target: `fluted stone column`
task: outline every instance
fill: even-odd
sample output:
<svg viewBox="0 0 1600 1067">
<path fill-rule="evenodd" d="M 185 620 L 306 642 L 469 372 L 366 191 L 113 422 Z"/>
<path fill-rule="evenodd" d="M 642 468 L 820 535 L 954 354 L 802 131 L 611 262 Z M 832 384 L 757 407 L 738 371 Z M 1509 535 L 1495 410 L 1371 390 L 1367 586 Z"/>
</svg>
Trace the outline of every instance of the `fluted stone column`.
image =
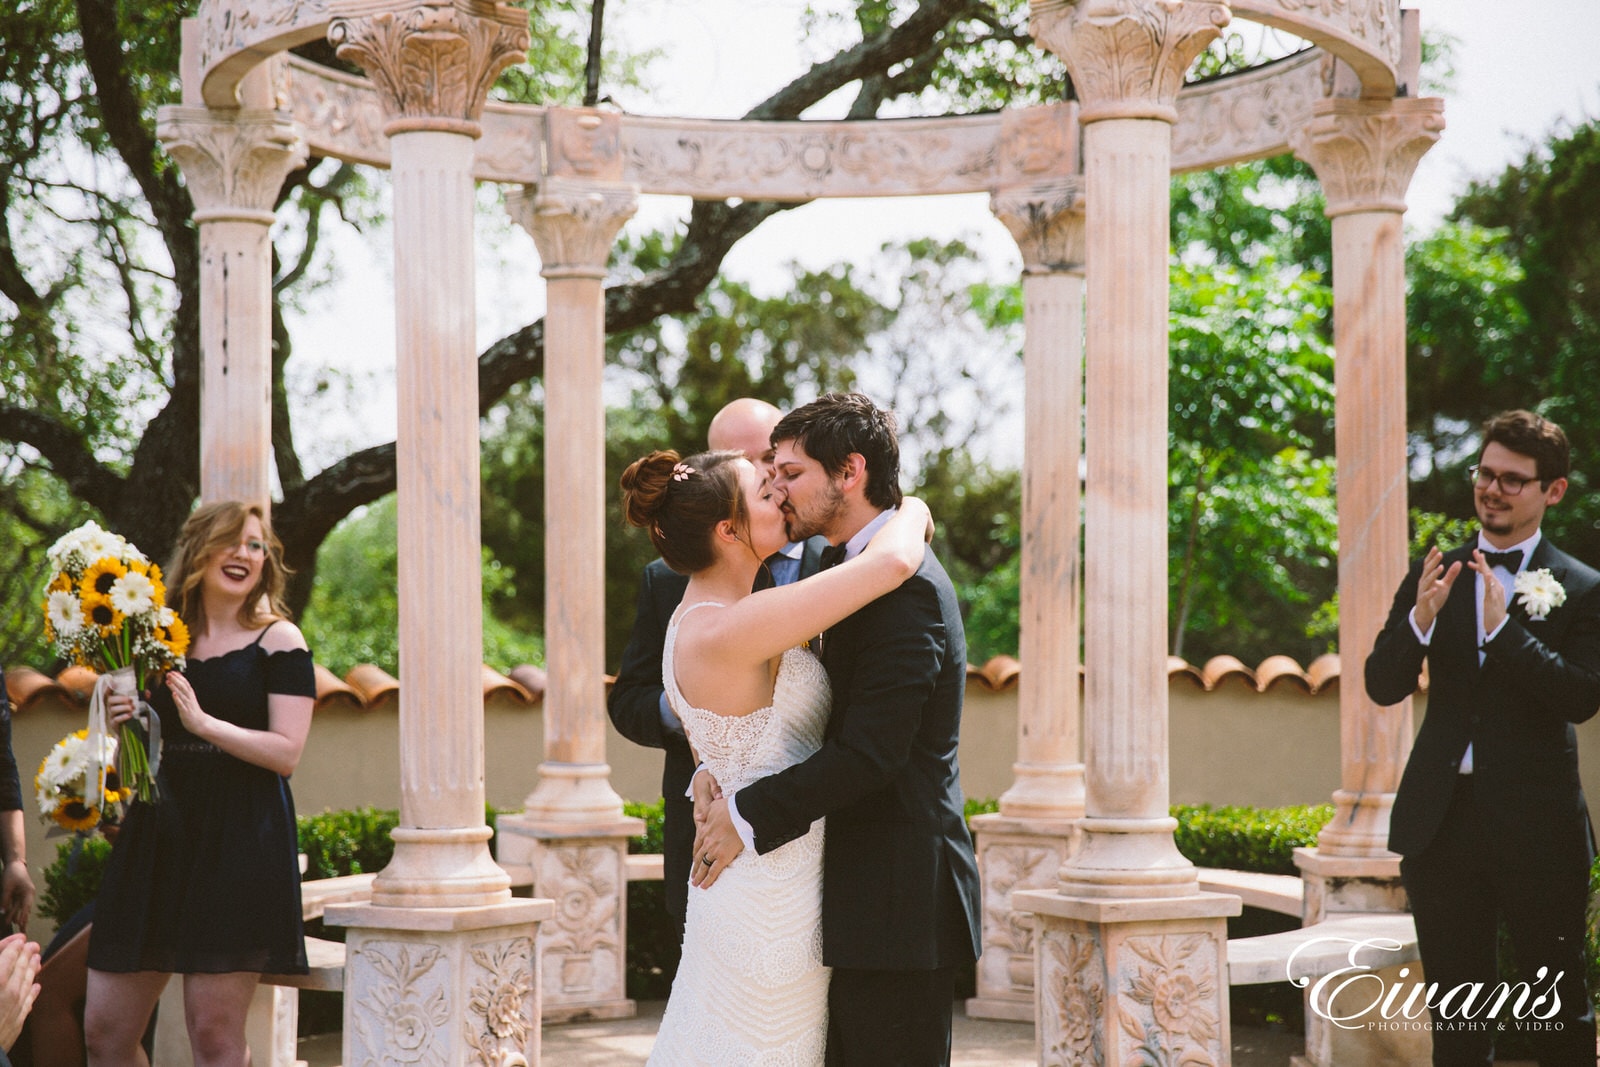
<svg viewBox="0 0 1600 1067">
<path fill-rule="evenodd" d="M 551 914 L 549 901 L 512 900 L 509 878 L 490 856 L 484 815 L 478 416 L 473 239 L 473 150 L 486 89 L 500 71 L 523 56 L 529 40 L 525 12 L 481 0 L 418 2 L 334 0 L 328 34 L 340 57 L 365 69 L 387 106 L 394 192 L 398 413 L 397 457 L 401 663 L 401 817 L 393 860 L 374 880 L 372 903 L 328 908 L 329 921 L 352 927 L 347 943 L 344 1062 L 538 1062 L 537 921 Z"/>
<path fill-rule="evenodd" d="M 527 866 L 535 893 L 564 903 L 541 933 L 546 1018 L 631 1016 L 636 1005 L 625 996 L 626 840 L 644 831 L 642 820 L 624 817 L 621 799 L 608 780 L 604 680 L 604 561 L 606 492 L 604 403 L 602 393 L 605 336 L 603 278 L 613 239 L 637 208 L 637 188 L 621 183 L 618 116 L 591 110 L 552 109 L 546 117 L 548 177 L 537 188 L 507 195 L 508 211 L 535 237 L 547 286 L 545 353 L 547 599 L 546 604 L 547 687 L 544 702 L 545 758 L 522 814 L 498 819 L 503 861 Z"/>
<path fill-rule="evenodd" d="M 157 134 L 168 154 L 178 162 L 194 206 L 200 241 L 201 437 L 201 499 L 206 502 L 235 499 L 270 507 L 271 433 L 271 228 L 274 205 L 286 176 L 306 162 L 308 151 L 287 114 L 274 108 L 267 64 L 251 74 L 241 88 L 245 106 L 231 112 L 195 106 L 167 106 L 159 109 Z"/>
<path fill-rule="evenodd" d="M 1088 263 L 1085 614 L 1085 814 L 1078 851 L 1062 866 L 1057 891 L 1015 893 L 1013 906 L 1037 913 L 1036 1004 L 1042 1063 L 1137 1062 L 1154 1047 L 1170 1062 L 1227 1062 L 1229 1043 L 1225 916 L 1240 912 L 1238 897 L 1199 893 L 1196 871 L 1176 850 L 1168 804 L 1166 635 L 1169 180 L 1176 95 L 1188 66 L 1229 20 L 1229 8 L 1219 0 L 1033 0 L 1030 28 L 1036 40 L 1064 59 L 1082 107 Z"/>
<path fill-rule="evenodd" d="M 1077 821 L 1084 813 L 1084 771 L 1079 755 L 1079 469 L 1083 379 L 1084 222 L 1081 178 L 1074 176 L 992 194 L 991 208 L 1017 240 L 1023 256 L 1024 352 L 1026 409 L 1022 499 L 1020 650 L 1021 664 L 1015 781 L 1000 797 L 1000 812 L 974 817 L 972 824 L 983 887 L 983 951 L 977 969 L 977 996 L 966 1003 L 969 1017 L 1033 1020 L 1034 935 L 1031 915 L 1011 909 L 1012 892 L 1054 887 L 1060 867 L 1072 851 Z"/>
<path fill-rule="evenodd" d="M 1317 103 L 1310 123 L 1290 137 L 1296 153 L 1314 168 L 1323 186 L 1333 230 L 1335 369 L 1339 539 L 1341 787 L 1334 795 L 1336 815 L 1319 836 L 1318 848 L 1298 850 L 1296 858 L 1306 882 L 1305 922 L 1317 922 L 1329 912 L 1406 910 L 1397 856 L 1386 849 L 1390 812 L 1413 737 L 1411 700 L 1383 709 L 1368 699 L 1363 685 L 1364 663 L 1408 566 L 1405 358 L 1406 333 L 1403 222 L 1406 190 L 1418 162 L 1444 129 L 1443 101 L 1431 98 L 1382 101 L 1331 99 Z"/>
</svg>

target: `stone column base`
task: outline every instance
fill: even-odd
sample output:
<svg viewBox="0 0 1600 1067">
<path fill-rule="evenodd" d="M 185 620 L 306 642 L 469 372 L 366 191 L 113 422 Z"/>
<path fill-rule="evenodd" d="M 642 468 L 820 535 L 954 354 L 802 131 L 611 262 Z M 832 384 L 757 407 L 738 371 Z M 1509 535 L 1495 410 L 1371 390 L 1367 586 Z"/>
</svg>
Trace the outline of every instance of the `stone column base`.
<svg viewBox="0 0 1600 1067">
<path fill-rule="evenodd" d="M 1205 893 L 1160 899 L 1070 898 L 1055 892 L 1019 891 L 1012 896 L 1013 908 L 1036 915 L 1035 1000 L 1040 1065 L 1152 1063 L 1228 1063 L 1231 1051 L 1226 950 L 1226 918 L 1241 913 L 1241 900 L 1237 896 Z"/>
<path fill-rule="evenodd" d="M 426 1063 L 446 1067 L 465 1067 L 469 1064 L 524 1062 L 532 1067 L 540 1062 L 540 973 L 537 963 L 538 926 L 552 914 L 552 903 L 546 900 L 512 900 L 499 904 L 466 908 L 399 908 L 360 904 L 328 905 L 324 921 L 347 927 L 342 1062 L 347 1064 Z"/>
<path fill-rule="evenodd" d="M 497 820 L 499 861 L 506 866 L 524 866 L 530 870 L 533 896 L 555 900 L 555 914 L 540 927 L 539 944 L 544 980 L 543 1018 L 550 1022 L 584 1019 L 629 1018 L 636 1014 L 636 1003 L 625 996 L 627 840 L 644 832 L 644 820 L 627 817 L 589 826 L 536 820 L 525 814 L 500 816 Z"/>
<path fill-rule="evenodd" d="M 965 1002 L 968 1017 L 1030 1022 L 1034 1020 L 1034 926 L 1032 915 L 1012 910 L 1013 890 L 1049 890 L 1057 884 L 1059 867 L 1072 854 L 1077 842 L 1076 819 L 1013 818 L 1002 814 L 983 814 L 971 819 L 982 886 L 982 954 L 977 965 L 977 996 Z"/>
<path fill-rule="evenodd" d="M 1408 912 L 1409 908 L 1399 871 L 1400 857 L 1393 853 L 1371 857 L 1346 857 L 1325 855 L 1316 848 L 1302 847 L 1294 849 L 1294 858 L 1304 885 L 1302 926 L 1313 925 L 1334 914 L 1356 912 Z"/>
</svg>

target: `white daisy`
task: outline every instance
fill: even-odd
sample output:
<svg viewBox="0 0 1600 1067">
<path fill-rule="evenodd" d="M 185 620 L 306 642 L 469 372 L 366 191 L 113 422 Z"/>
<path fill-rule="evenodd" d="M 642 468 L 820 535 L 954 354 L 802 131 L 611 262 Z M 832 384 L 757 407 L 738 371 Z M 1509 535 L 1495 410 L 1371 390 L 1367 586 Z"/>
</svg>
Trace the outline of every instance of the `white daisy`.
<svg viewBox="0 0 1600 1067">
<path fill-rule="evenodd" d="M 120 536 L 90 524 L 93 528 L 85 533 L 81 546 L 87 560 L 91 563 L 103 558 L 123 558 L 129 549 L 127 542 Z"/>
<path fill-rule="evenodd" d="M 1545 619 L 1553 609 L 1562 605 L 1566 599 L 1566 591 L 1547 568 L 1518 573 L 1514 580 L 1513 592 L 1518 598 L 1518 602 L 1527 612 L 1530 620 L 1536 621 Z"/>
<path fill-rule="evenodd" d="M 49 594 L 46 604 L 46 615 L 51 627 L 58 636 L 65 637 L 75 634 L 83 627 L 82 605 L 77 596 L 69 591 L 56 591 Z"/>
<path fill-rule="evenodd" d="M 41 765 L 39 775 L 41 783 L 55 789 L 70 782 L 81 774 L 83 769 L 79 759 L 83 746 L 82 740 L 74 735 L 69 735 L 52 748 Z"/>
<path fill-rule="evenodd" d="M 136 616 L 151 610 L 157 606 L 155 598 L 155 585 L 147 575 L 135 571 L 131 571 L 116 579 L 108 593 L 113 608 L 127 616 Z"/>
</svg>

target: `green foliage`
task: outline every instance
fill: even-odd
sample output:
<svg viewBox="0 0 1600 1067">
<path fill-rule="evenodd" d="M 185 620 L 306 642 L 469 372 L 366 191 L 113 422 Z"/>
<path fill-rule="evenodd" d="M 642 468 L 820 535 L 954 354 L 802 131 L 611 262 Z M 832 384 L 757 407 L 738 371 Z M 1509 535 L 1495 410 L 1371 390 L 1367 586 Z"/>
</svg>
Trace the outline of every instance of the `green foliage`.
<svg viewBox="0 0 1600 1067">
<path fill-rule="evenodd" d="M 391 495 L 348 518 L 325 540 L 318 553 L 318 576 L 302 625 L 316 659 L 340 675 L 359 663 L 374 663 L 393 675 L 399 672 L 396 515 L 395 497 Z M 543 663 L 543 639 L 501 617 L 500 612 L 519 603 L 520 596 L 512 573 L 486 546 L 483 550 L 483 661 L 503 670 L 525 663 Z"/>
<path fill-rule="evenodd" d="M 306 881 L 379 871 L 389 862 L 395 845 L 389 833 L 400 823 L 398 811 L 365 807 L 356 810 L 326 811 L 318 815 L 302 816 L 297 818 L 299 849 L 307 858 Z"/>
<path fill-rule="evenodd" d="M 666 999 L 682 955 L 676 927 L 668 912 L 663 881 L 650 880 L 629 883 L 627 889 L 627 918 L 628 930 L 626 992 L 629 997 L 637 999 Z M 664 800 L 647 804 L 624 802 L 624 815 L 647 820 L 645 833 L 629 840 L 629 852 L 636 854 L 660 854 L 663 850 Z"/>
<path fill-rule="evenodd" d="M 38 914 L 59 926 L 84 907 L 93 902 L 97 895 L 112 848 L 111 842 L 98 834 L 90 836 L 77 835 L 57 845 L 56 860 L 43 871 L 43 889 L 38 902 Z"/>
<path fill-rule="evenodd" d="M 1314 275 L 1282 268 L 1266 255 L 1254 267 L 1178 265 L 1172 272 L 1169 503 L 1171 653 L 1197 659 L 1218 653 L 1284 652 L 1307 660 L 1323 650 L 1311 640 L 1292 636 L 1305 629 L 1308 610 L 1333 595 L 1337 526 L 1330 447 L 1333 401 L 1331 348 L 1321 333 L 1330 293 Z"/>
<path fill-rule="evenodd" d="M 1174 805 L 1170 811 L 1179 823 L 1174 835 L 1180 853 L 1198 866 L 1291 875 L 1298 873 L 1293 861 L 1293 849 L 1315 845 L 1319 831 L 1334 817 L 1334 806 L 1329 804 L 1264 809 L 1234 806 Z"/>
</svg>

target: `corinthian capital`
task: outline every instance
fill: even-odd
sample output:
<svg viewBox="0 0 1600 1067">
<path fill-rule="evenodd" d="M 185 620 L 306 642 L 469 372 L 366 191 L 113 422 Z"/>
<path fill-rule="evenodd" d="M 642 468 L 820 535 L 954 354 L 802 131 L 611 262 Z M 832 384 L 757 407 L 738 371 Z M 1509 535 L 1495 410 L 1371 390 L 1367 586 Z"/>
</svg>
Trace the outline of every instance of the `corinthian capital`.
<svg viewBox="0 0 1600 1067">
<path fill-rule="evenodd" d="M 1085 221 L 1082 178 L 1072 177 L 1026 187 L 997 190 L 991 196 L 991 210 L 1007 228 L 1021 248 L 1025 274 L 1083 273 L 1085 258 Z"/>
<path fill-rule="evenodd" d="M 1176 122 L 1175 102 L 1188 66 L 1232 18 L 1226 0 L 1031 0 L 1030 31 L 1035 40 L 1065 61 L 1083 108 L 1081 121 L 1086 123 L 1109 118 L 1150 118 Z"/>
<path fill-rule="evenodd" d="M 426 130 L 463 133 L 476 137 L 480 132 L 478 121 L 490 86 L 501 71 L 524 57 L 529 44 L 528 18 L 525 11 L 487 0 L 332 0 L 327 34 L 339 57 L 363 68 L 383 98 L 390 118 L 386 133 Z"/>
<path fill-rule="evenodd" d="M 507 209 L 515 221 L 533 235 L 542 261 L 541 273 L 545 278 L 603 277 L 612 244 L 621 227 L 637 210 L 638 190 L 634 185 L 551 177 L 538 185 L 507 194 Z"/>
<path fill-rule="evenodd" d="M 1374 101 L 1337 98 L 1315 103 L 1310 123 L 1291 132 L 1289 140 L 1295 154 L 1313 167 L 1324 189 L 1329 217 L 1357 212 L 1378 211 L 1404 212 L 1406 191 L 1419 161 L 1444 130 L 1443 101 L 1437 98 Z"/>
<path fill-rule="evenodd" d="M 196 222 L 230 219 L 271 223 L 276 200 L 286 175 L 306 162 L 308 149 L 288 115 L 274 110 L 242 110 L 226 113 L 193 107 L 165 106 L 158 111 L 157 134 L 168 154 L 178 162 L 196 209 Z"/>
</svg>

